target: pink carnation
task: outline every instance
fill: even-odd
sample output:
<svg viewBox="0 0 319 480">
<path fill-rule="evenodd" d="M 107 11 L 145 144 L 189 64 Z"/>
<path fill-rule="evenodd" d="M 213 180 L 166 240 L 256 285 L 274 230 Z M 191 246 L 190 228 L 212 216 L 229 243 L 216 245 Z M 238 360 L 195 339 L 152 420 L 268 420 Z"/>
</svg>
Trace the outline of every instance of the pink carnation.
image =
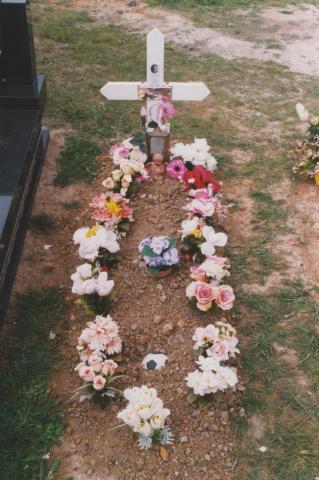
<svg viewBox="0 0 319 480">
<path fill-rule="evenodd" d="M 93 388 L 98 391 L 100 391 L 104 389 L 106 383 L 106 379 L 101 375 L 96 375 L 93 382 Z"/>
<path fill-rule="evenodd" d="M 183 161 L 179 159 L 176 159 L 169 162 L 166 168 L 167 174 L 171 177 L 178 180 L 182 180 L 183 176 L 187 169 Z"/>
</svg>

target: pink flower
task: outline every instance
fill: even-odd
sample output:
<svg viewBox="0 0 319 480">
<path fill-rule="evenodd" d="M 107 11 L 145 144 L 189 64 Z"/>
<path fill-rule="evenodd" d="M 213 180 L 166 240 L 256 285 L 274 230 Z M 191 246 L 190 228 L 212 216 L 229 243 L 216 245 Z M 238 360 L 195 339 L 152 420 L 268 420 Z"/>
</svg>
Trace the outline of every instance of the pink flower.
<svg viewBox="0 0 319 480">
<path fill-rule="evenodd" d="M 113 179 L 111 177 L 107 177 L 102 183 L 103 186 L 109 190 L 111 190 L 115 187 L 115 183 Z"/>
<path fill-rule="evenodd" d="M 93 388 L 98 391 L 100 391 L 104 389 L 106 383 L 106 379 L 101 375 L 96 375 L 93 382 Z"/>
<path fill-rule="evenodd" d="M 102 368 L 103 362 L 101 356 L 96 353 L 92 353 L 88 359 L 88 362 L 89 366 L 93 368 L 94 372 L 100 372 Z"/>
<path fill-rule="evenodd" d="M 112 360 L 105 360 L 102 367 L 102 374 L 104 375 L 108 375 L 112 376 L 117 368 L 118 367 L 117 363 Z"/>
<path fill-rule="evenodd" d="M 170 121 L 175 116 L 176 112 L 175 106 L 174 106 L 172 102 L 163 100 L 162 98 L 162 100 L 158 107 L 158 117 L 161 123 L 166 123 Z"/>
<path fill-rule="evenodd" d="M 184 174 L 187 169 L 183 161 L 179 159 L 176 159 L 169 162 L 166 168 L 167 174 L 171 177 L 175 179 L 182 180 Z"/>
<path fill-rule="evenodd" d="M 195 350 L 203 346 L 207 346 L 207 345 L 212 343 L 216 340 L 218 339 L 219 331 L 214 325 L 210 324 L 205 327 L 206 328 L 200 327 L 196 328 L 195 332 L 192 338 L 195 342 L 194 347 Z"/>
<path fill-rule="evenodd" d="M 115 335 L 110 335 L 106 346 L 106 350 L 108 355 L 112 355 L 121 351 L 122 347 L 122 343 L 121 339 L 118 334 L 113 334 Z"/>
<path fill-rule="evenodd" d="M 191 267 L 190 268 L 190 277 L 194 280 L 204 282 L 205 280 L 205 270 L 204 270 L 198 266 L 193 266 Z"/>
<path fill-rule="evenodd" d="M 196 199 L 207 199 L 212 197 L 213 195 L 211 184 L 209 184 L 206 188 L 196 189 L 192 189 L 188 192 L 189 196 L 190 196 Z"/>
<path fill-rule="evenodd" d="M 235 295 L 234 295 L 232 287 L 228 285 L 221 285 L 217 287 L 216 304 L 223 310 L 229 310 L 233 307 L 233 303 L 235 299 Z"/>
<path fill-rule="evenodd" d="M 210 198 L 202 199 L 196 198 L 190 202 L 186 205 L 185 209 L 195 215 L 200 215 L 203 217 L 211 217 L 214 213 L 219 204 L 217 200 L 212 197 Z"/>
<path fill-rule="evenodd" d="M 195 281 L 188 285 L 186 290 L 186 294 L 188 298 L 196 297 L 197 303 L 197 308 L 203 311 L 209 310 L 212 306 L 212 301 L 216 299 L 218 289 L 215 284 L 210 284 L 203 282 L 199 281 Z"/>
<path fill-rule="evenodd" d="M 81 378 L 85 381 L 88 382 L 92 382 L 94 378 L 94 372 L 93 368 L 84 364 L 79 364 L 76 368 L 75 370 L 78 370 L 78 373 L 80 377 Z"/>
</svg>

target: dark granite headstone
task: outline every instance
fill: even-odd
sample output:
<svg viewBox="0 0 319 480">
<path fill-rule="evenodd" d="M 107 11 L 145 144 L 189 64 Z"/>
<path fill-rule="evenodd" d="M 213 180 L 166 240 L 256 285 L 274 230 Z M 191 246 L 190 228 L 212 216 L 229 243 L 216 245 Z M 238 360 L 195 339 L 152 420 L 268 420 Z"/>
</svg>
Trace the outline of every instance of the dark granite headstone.
<svg viewBox="0 0 319 480">
<path fill-rule="evenodd" d="M 48 132 L 41 127 L 41 120 L 46 97 L 44 77 L 36 74 L 33 37 L 29 1 L 25 0 L 0 0 L 0 322 L 2 321 L 8 302 L 27 227 L 37 183 L 48 142 Z"/>
</svg>

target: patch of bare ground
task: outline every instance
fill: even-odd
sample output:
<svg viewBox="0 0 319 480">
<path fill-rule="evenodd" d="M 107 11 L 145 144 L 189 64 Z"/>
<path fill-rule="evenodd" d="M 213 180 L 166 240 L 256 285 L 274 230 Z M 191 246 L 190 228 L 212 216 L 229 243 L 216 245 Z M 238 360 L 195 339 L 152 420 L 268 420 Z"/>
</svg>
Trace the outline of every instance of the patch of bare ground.
<svg viewBox="0 0 319 480">
<path fill-rule="evenodd" d="M 195 54 L 209 53 L 218 55 L 226 59 L 247 58 L 259 61 L 271 61 L 288 67 L 291 71 L 311 75 L 319 76 L 319 30 L 317 26 L 319 15 L 319 8 L 308 4 L 303 7 L 291 7 L 291 13 L 288 15 L 275 8 L 261 10 L 259 24 L 253 42 L 225 34 L 218 30 L 206 27 L 198 27 L 187 17 L 172 11 L 167 12 L 164 8 L 151 7 L 140 1 L 136 7 L 128 7 L 126 0 L 92 0 L 89 6 L 86 0 L 69 0 L 63 3 L 56 0 L 50 0 L 50 4 L 55 4 L 55 8 L 69 8 L 73 10 L 86 10 L 98 21 L 103 23 L 123 25 L 144 34 L 157 26 L 166 36 L 167 40 L 186 48 L 190 50 Z M 271 44 L 255 42 L 255 38 L 263 39 L 263 35 L 266 39 L 271 39 Z M 278 25 L 278 30 L 273 27 L 269 36 L 269 25 L 271 21 L 273 25 Z M 274 48 L 274 42 L 279 42 L 279 47 Z M 221 23 L 221 31 L 225 24 L 224 19 Z M 250 15 L 251 11 L 247 9 L 246 14 Z"/>
<path fill-rule="evenodd" d="M 319 242 L 319 219 L 318 188 L 314 183 L 301 181 L 291 184 L 291 182 L 285 181 L 285 188 L 279 189 L 281 198 L 286 198 L 286 203 L 291 212 L 288 219 L 288 225 L 290 232 L 279 237 L 274 247 L 275 253 L 283 257 L 287 265 L 287 269 L 290 279 L 302 278 L 306 286 L 311 290 L 314 286 L 318 285 L 319 273 L 319 258 L 317 254 Z M 312 293 L 313 297 L 318 300 L 317 294 Z"/>
<path fill-rule="evenodd" d="M 298 354 L 293 348 L 289 348 L 281 345 L 275 342 L 274 341 L 273 347 L 279 356 L 281 360 L 282 360 L 288 364 L 293 367 L 293 372 L 298 384 L 302 387 L 310 387 L 310 382 L 306 375 L 303 371 L 298 368 L 300 361 Z"/>
</svg>

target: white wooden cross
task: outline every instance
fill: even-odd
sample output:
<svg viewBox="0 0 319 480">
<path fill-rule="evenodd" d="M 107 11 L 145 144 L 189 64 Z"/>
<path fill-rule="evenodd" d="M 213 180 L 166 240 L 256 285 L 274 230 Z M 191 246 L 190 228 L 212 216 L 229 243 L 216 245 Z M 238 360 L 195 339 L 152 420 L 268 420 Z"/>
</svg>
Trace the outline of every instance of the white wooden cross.
<svg viewBox="0 0 319 480">
<path fill-rule="evenodd" d="M 147 83 L 135 82 L 108 82 L 101 90 L 102 95 L 111 100 L 139 100 L 139 87 L 161 88 L 168 87 L 172 87 L 172 101 L 203 101 L 211 92 L 203 82 L 191 82 L 187 83 L 179 82 L 172 82 L 168 83 L 164 82 L 164 35 L 156 28 L 147 34 Z"/>
</svg>

